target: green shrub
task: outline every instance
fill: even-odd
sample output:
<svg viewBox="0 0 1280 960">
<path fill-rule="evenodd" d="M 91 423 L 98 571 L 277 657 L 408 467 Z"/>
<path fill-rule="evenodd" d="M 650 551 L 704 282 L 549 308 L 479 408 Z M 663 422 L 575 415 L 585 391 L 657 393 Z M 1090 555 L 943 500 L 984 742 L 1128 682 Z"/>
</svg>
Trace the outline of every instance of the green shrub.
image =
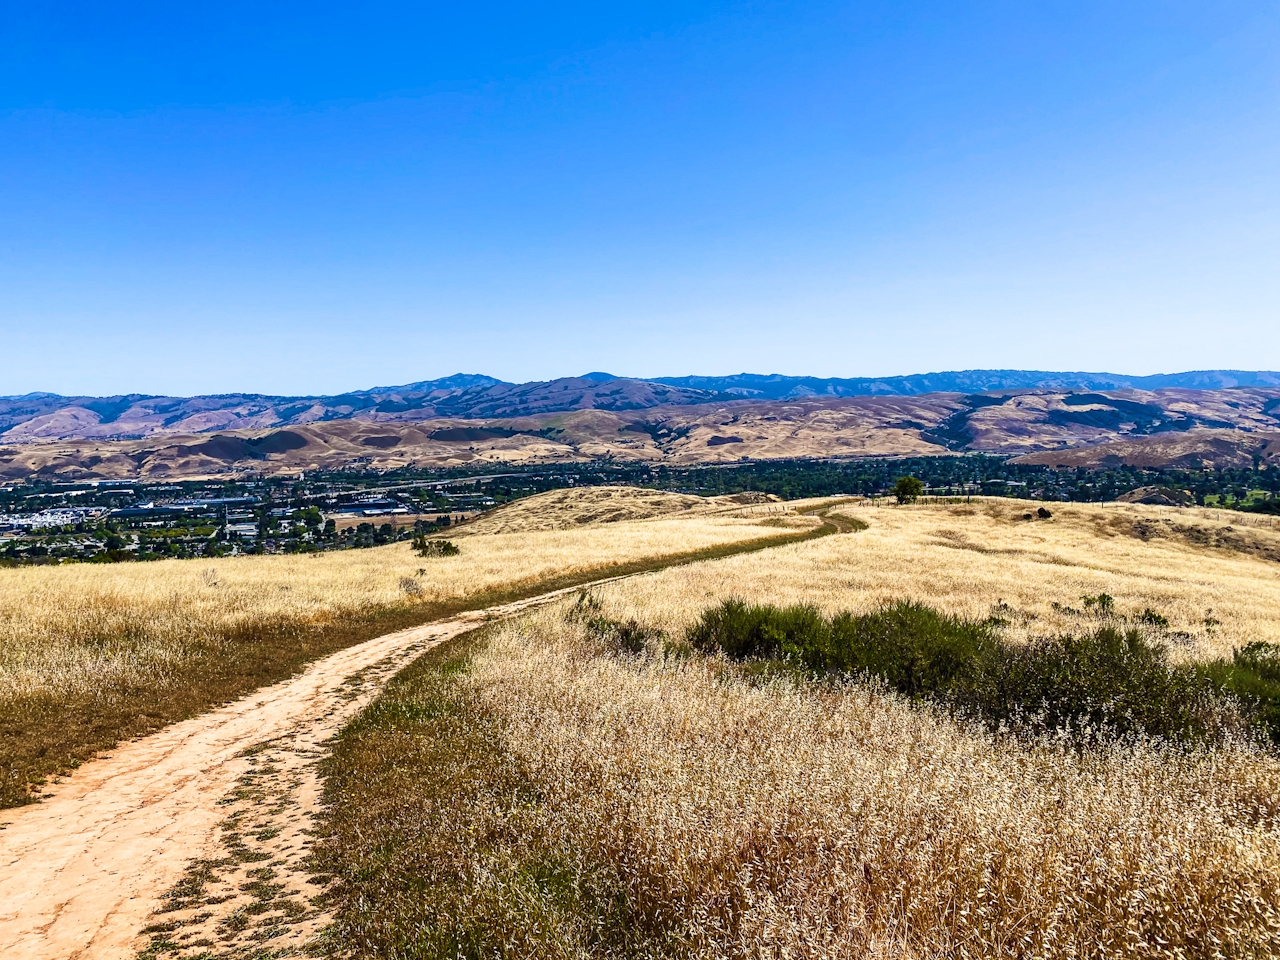
<svg viewBox="0 0 1280 960">
<path fill-rule="evenodd" d="M 1108 594 L 1104 593 L 1094 595 L 1087 595 L 1082 597 L 1082 601 L 1086 610 L 1092 610 L 1101 615 L 1111 615 L 1114 611 L 1114 598 Z"/>
<path fill-rule="evenodd" d="M 946 692 L 970 700 L 989 660 L 1000 652 L 992 625 L 948 616 L 918 603 L 900 602 L 865 615 L 839 614 L 831 620 L 831 641 L 828 649 L 805 665 L 815 669 L 853 673 L 867 673 L 884 679 L 889 685 L 912 698 Z"/>
<path fill-rule="evenodd" d="M 924 485 L 921 480 L 913 476 L 903 476 L 898 478 L 893 489 L 893 493 L 899 504 L 907 504 L 915 502 L 924 493 Z"/>
<path fill-rule="evenodd" d="M 1218 661 L 1202 668 L 1203 672 L 1245 705 L 1251 717 L 1275 742 L 1280 743 L 1280 645 L 1263 642 L 1255 642 L 1235 651 L 1230 662 Z"/>
<path fill-rule="evenodd" d="M 1273 495 L 1265 500 L 1261 500 L 1239 507 L 1243 511 L 1271 515 L 1280 515 L 1280 499 Z"/>
<path fill-rule="evenodd" d="M 1160 614 L 1148 606 L 1136 618 L 1139 622 L 1162 629 L 1168 628 L 1170 623 L 1167 617 Z"/>
<path fill-rule="evenodd" d="M 831 634 L 829 626 L 813 606 L 794 606 L 782 609 L 768 605 L 750 606 L 731 598 L 707 612 L 686 638 L 694 648 L 705 652 L 718 648 L 731 658 L 793 659 L 806 650 L 822 648 Z"/>
<path fill-rule="evenodd" d="M 1170 664 L 1164 648 L 1150 642 L 1137 630 L 1122 631 L 1108 625 L 1086 635 L 1046 638 L 1019 648 L 1004 644 L 1001 657 L 989 664 L 994 673 L 975 707 L 991 723 L 1030 727 L 1037 732 L 1073 728 L 1106 728 L 1120 734 L 1142 733 L 1180 740 L 1215 740 L 1227 719 L 1213 682 L 1191 667 Z"/>
<path fill-rule="evenodd" d="M 460 550 L 453 542 L 445 539 L 428 539 L 425 534 L 419 534 L 413 537 L 412 546 L 418 556 L 426 558 L 435 558 L 459 555 Z"/>
<path fill-rule="evenodd" d="M 1240 681 L 1231 687 L 1229 669 L 1222 677 L 1195 666 L 1171 664 L 1163 647 L 1149 641 L 1136 629 L 1122 631 L 1108 625 L 1086 635 L 1048 638 L 1018 647 L 999 638 L 995 620 L 973 621 L 947 615 L 919 603 L 899 602 L 866 614 L 841 613 L 826 619 L 812 606 L 775 607 L 728 600 L 705 611 L 686 637 L 693 648 L 705 652 L 720 651 L 732 659 L 776 661 L 818 675 L 873 676 L 907 697 L 936 699 L 965 715 L 979 718 L 992 728 L 1012 728 L 1031 734 L 1068 730 L 1081 737 L 1103 730 L 1122 735 L 1141 733 L 1184 741 L 1217 740 L 1239 716 L 1234 702 L 1224 692 L 1247 699 Z M 1257 714 L 1259 721 L 1280 731 L 1280 647 L 1242 656 L 1259 683 L 1274 684 L 1276 716 Z M 1111 598 L 1089 598 L 1094 609 L 1112 610 Z M 1252 702 L 1264 703 L 1261 691 L 1253 692 Z"/>
<path fill-rule="evenodd" d="M 660 641 L 664 639 L 661 631 L 641 624 L 633 618 L 623 621 L 615 620 L 604 615 L 599 599 L 589 592 L 580 593 L 575 604 L 566 615 L 566 619 L 582 624 L 589 634 L 617 652 L 635 654 L 643 652 L 650 641 Z"/>
</svg>

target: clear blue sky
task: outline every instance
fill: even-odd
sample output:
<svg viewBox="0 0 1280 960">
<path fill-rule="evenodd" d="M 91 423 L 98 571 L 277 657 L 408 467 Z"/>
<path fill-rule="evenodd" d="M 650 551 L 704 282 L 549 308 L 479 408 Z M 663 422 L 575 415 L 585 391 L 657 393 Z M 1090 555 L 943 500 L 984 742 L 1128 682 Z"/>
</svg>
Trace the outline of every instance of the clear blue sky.
<svg viewBox="0 0 1280 960">
<path fill-rule="evenodd" d="M 1144 373 L 1213 367 L 1280 368 L 1280 9 L 1275 2 L 647 4 L 48 4 L 0 3 L 0 392 L 324 393 L 470 371 L 526 381 L 602 369 L 633 376 L 751 371 L 858 377 L 980 366 Z"/>
</svg>

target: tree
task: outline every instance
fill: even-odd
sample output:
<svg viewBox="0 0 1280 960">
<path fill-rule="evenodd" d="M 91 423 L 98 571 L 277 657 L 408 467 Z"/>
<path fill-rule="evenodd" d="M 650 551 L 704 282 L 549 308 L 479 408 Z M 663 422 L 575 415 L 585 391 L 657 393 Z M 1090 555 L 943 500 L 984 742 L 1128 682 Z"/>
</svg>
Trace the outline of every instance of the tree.
<svg viewBox="0 0 1280 960">
<path fill-rule="evenodd" d="M 902 476 L 897 480 L 893 489 L 893 493 L 899 504 L 907 504 L 915 502 L 924 492 L 924 486 L 921 480 L 913 476 Z"/>
</svg>

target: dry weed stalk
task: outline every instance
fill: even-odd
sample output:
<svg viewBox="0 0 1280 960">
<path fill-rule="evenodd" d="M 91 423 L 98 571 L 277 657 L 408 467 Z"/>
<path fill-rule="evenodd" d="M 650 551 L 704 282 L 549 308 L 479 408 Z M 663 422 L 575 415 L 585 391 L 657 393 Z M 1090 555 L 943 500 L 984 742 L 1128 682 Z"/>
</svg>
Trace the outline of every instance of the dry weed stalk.
<svg viewBox="0 0 1280 960">
<path fill-rule="evenodd" d="M 993 737 L 865 686 L 821 687 L 749 683 L 717 661 L 617 657 L 603 653 L 573 624 L 548 611 L 501 631 L 473 664 L 468 690 L 501 725 L 505 749 L 518 759 L 540 795 L 539 826 L 585 870 L 606 863 L 638 923 L 666 929 L 690 955 L 748 957 L 953 956 L 957 957 L 1270 956 L 1280 948 L 1280 763 L 1243 743 L 1215 752 L 1182 752 L 1148 742 L 1084 751 L 1049 742 L 1032 749 Z"/>
</svg>

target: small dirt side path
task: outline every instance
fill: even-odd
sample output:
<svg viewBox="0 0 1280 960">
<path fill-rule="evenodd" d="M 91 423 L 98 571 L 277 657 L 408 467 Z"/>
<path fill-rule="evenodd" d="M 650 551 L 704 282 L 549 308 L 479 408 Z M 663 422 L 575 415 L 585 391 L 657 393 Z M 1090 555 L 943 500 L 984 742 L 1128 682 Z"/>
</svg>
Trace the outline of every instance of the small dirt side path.
<svg viewBox="0 0 1280 960">
<path fill-rule="evenodd" d="M 110 754 L 82 766 L 46 801 L 0 813 L 0 956 L 7 960 L 80 960 L 135 957 L 148 943 L 140 933 L 193 862 L 216 861 L 226 839 L 218 837 L 218 827 L 234 812 L 237 785 L 243 792 L 262 766 L 261 747 L 302 759 L 316 756 L 324 742 L 367 704 L 390 676 L 427 648 L 493 619 L 506 617 L 583 588 L 575 586 L 508 604 L 467 613 L 371 640 L 316 661 L 300 674 L 203 715 L 176 724 L 143 739 L 121 744 Z M 283 831 L 291 846 L 306 843 L 297 829 Z M 308 782 L 305 792 L 318 793 L 318 785 Z"/>
</svg>

